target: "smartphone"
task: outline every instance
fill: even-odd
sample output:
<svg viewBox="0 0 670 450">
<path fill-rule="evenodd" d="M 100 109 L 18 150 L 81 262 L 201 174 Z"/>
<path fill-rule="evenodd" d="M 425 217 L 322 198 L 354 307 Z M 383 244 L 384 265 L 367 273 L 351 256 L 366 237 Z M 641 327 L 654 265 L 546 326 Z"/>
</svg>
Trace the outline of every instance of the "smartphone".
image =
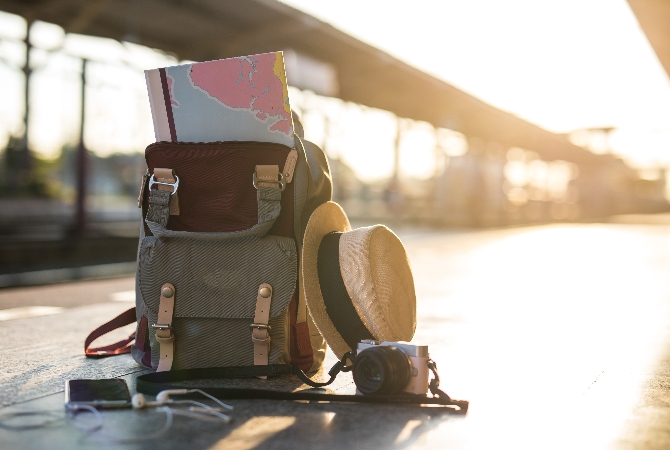
<svg viewBox="0 0 670 450">
<path fill-rule="evenodd" d="M 115 379 L 85 379 L 67 380 L 65 384 L 65 403 L 72 405 L 88 405 L 99 409 L 108 408 L 126 408 L 131 407 L 131 396 L 125 380 L 113 378 Z"/>
</svg>

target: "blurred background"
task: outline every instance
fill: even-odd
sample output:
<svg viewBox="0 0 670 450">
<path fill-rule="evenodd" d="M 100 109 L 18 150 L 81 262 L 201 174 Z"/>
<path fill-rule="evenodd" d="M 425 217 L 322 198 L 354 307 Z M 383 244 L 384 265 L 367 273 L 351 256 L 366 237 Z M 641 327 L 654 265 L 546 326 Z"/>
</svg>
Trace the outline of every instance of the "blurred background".
<svg viewBox="0 0 670 450">
<path fill-rule="evenodd" d="M 458 229 L 504 227 L 543 223 L 610 221 L 617 217 L 645 214 L 653 221 L 669 211 L 670 137 L 670 3 L 649 0 L 483 1 L 407 1 L 219 0 L 0 0 L 0 287 L 133 273 L 140 216 L 136 201 L 144 168 L 143 149 L 155 140 L 143 70 L 172 65 L 280 50 L 284 50 L 291 108 L 302 117 L 306 138 L 321 146 L 330 157 L 335 197 L 355 222 Z"/>
</svg>

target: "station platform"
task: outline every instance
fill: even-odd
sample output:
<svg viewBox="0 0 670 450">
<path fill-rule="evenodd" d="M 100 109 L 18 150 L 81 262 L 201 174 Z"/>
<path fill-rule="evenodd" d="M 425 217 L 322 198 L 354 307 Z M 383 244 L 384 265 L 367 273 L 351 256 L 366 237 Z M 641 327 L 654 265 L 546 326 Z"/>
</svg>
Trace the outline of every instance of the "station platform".
<svg viewBox="0 0 670 450">
<path fill-rule="evenodd" d="M 251 400 L 229 400 L 234 407 L 231 424 L 210 423 L 176 415 L 171 429 L 158 439 L 122 444 L 118 440 L 140 438 L 162 427 L 166 415 L 153 410 L 103 411 L 104 429 L 90 434 L 81 433 L 75 425 L 91 425 L 92 417 L 82 414 L 73 422 L 64 418 L 63 391 L 65 379 L 122 377 L 134 388 L 134 379 L 143 372 L 128 355 L 94 360 L 83 357 L 83 340 L 92 329 L 133 305 L 133 277 L 0 289 L 0 424 L 9 425 L 36 423 L 38 417 L 7 418 L 17 411 L 50 411 L 58 420 L 47 428 L 19 431 L 0 427 L 0 449 L 97 449 L 102 448 L 167 449 L 380 449 L 492 449 L 669 449 L 670 441 L 670 221 L 639 221 L 630 217 L 610 223 L 545 225 L 511 229 L 443 231 L 416 228 L 397 231 L 407 248 L 415 278 L 418 322 L 414 342 L 427 344 L 441 374 L 441 386 L 451 397 L 471 401 L 467 414 L 461 415 L 435 408 L 382 405 Z M 246 380 L 254 387 L 284 389 L 303 389 L 294 379 Z M 333 393 L 353 394 L 354 386 L 350 374 L 342 374 L 332 389 Z M 130 330 L 122 330 L 108 340 L 127 335 Z M 336 361 L 329 352 L 326 369 Z"/>
</svg>

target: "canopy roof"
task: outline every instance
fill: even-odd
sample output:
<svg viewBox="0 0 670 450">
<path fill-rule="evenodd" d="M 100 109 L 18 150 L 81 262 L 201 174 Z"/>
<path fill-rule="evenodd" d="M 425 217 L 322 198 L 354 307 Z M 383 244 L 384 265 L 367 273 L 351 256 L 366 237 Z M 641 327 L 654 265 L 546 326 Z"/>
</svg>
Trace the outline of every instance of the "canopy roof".
<svg viewBox="0 0 670 450">
<path fill-rule="evenodd" d="M 665 70 L 670 76 L 670 2 L 666 0 L 628 0 L 629 5 L 634 13 Z"/>
<path fill-rule="evenodd" d="M 29 20 L 40 20 L 60 25 L 68 32 L 132 41 L 176 54 L 179 58 L 200 61 L 287 49 L 292 49 L 302 54 L 331 64 L 336 68 L 339 85 L 339 97 L 345 100 L 390 111 L 399 116 L 428 122 L 437 127 L 444 127 L 461 132 L 467 136 L 533 150 L 546 160 L 561 159 L 583 164 L 596 161 L 599 157 L 572 144 L 566 139 L 492 106 L 375 48 L 360 41 L 311 16 L 274 0 L 135 0 L 131 1 L 103 0 L 0 0 L 0 10 L 20 15 Z"/>
</svg>

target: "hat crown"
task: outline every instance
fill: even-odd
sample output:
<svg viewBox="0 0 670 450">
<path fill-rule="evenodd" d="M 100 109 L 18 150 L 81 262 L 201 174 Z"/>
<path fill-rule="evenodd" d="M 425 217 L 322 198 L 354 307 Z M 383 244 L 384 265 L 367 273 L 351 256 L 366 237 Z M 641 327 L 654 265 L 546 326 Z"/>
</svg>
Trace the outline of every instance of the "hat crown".
<svg viewBox="0 0 670 450">
<path fill-rule="evenodd" d="M 344 233 L 340 240 L 340 270 L 346 289 L 361 320 L 378 340 L 412 340 L 416 325 L 416 299 L 412 273 L 406 252 L 399 238 L 389 229 L 381 224 L 375 226 L 360 228 Z"/>
<path fill-rule="evenodd" d="M 416 300 L 411 269 L 405 250 L 399 238 L 385 226 L 380 225 L 352 230 L 345 213 L 340 206 L 333 202 L 326 202 L 315 209 L 308 222 L 303 243 L 301 265 L 303 290 L 307 306 L 314 323 L 337 357 L 341 358 L 347 351 L 356 351 L 356 344 L 362 337 L 359 329 L 352 329 L 352 324 L 358 323 L 377 340 L 409 341 L 413 337 L 416 324 Z M 339 266 L 337 272 L 326 266 L 318 267 L 322 245 L 326 245 L 322 258 L 333 258 Z M 334 240 L 325 236 L 334 233 L 338 235 L 336 251 L 332 251 Z M 330 286 L 322 292 L 321 281 Z M 343 284 L 341 293 L 333 283 Z M 332 320 L 340 323 L 339 329 Z"/>
</svg>

